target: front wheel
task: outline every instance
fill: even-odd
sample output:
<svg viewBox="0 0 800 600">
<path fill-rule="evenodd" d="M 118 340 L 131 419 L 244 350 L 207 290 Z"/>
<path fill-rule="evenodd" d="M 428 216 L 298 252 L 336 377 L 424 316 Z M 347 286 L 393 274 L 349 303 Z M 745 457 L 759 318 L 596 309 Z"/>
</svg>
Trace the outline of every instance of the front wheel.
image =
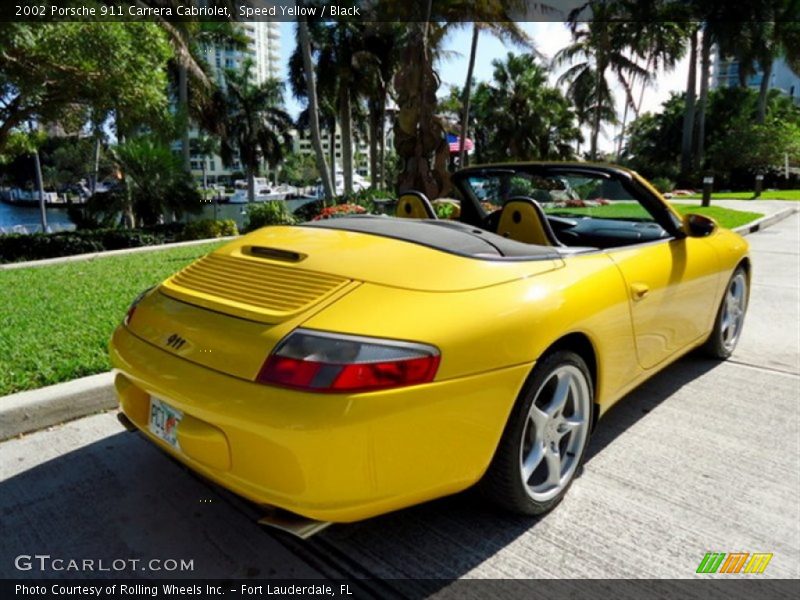
<svg viewBox="0 0 800 600">
<path fill-rule="evenodd" d="M 535 367 L 518 398 L 489 469 L 481 482 L 481 488 L 489 499 L 510 511 L 527 515 L 537 515 L 549 511 L 564 497 L 585 455 L 592 421 L 593 401 L 592 380 L 585 362 L 579 355 L 568 351 L 557 351 L 541 359 Z"/>
<path fill-rule="evenodd" d="M 731 356 L 736 347 L 741 334 L 749 297 L 747 273 L 743 267 L 739 266 L 734 272 L 730 280 L 718 311 L 713 330 L 709 338 L 703 347 L 704 352 L 713 358 L 726 359 Z"/>
</svg>

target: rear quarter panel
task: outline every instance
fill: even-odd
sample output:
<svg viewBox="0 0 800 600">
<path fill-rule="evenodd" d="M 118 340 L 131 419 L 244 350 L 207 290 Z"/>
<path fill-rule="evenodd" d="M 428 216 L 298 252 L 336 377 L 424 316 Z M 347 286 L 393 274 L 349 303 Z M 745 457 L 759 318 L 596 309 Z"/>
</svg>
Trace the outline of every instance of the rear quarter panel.
<svg viewBox="0 0 800 600">
<path fill-rule="evenodd" d="M 517 365 L 533 365 L 539 356 L 558 339 L 570 333 L 581 332 L 589 338 L 598 357 L 597 400 L 603 410 L 619 396 L 619 391 L 638 374 L 626 289 L 619 271 L 605 253 L 595 253 L 567 258 L 563 266 L 552 271 L 507 283 L 475 290 L 455 292 L 422 292 L 369 284 L 363 285 L 305 322 L 305 327 L 323 330 L 425 342 L 437 346 L 443 355 L 436 381 L 458 378 Z M 497 398 L 499 416 L 506 417 L 516 398 Z"/>
</svg>

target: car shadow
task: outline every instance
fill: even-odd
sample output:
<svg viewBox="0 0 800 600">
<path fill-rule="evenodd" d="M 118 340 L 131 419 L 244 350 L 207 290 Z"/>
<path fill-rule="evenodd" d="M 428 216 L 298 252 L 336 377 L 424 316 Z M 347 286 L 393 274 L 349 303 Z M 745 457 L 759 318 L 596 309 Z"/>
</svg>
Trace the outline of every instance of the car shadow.
<svg viewBox="0 0 800 600">
<path fill-rule="evenodd" d="M 414 580 L 402 583 L 402 595 L 429 595 L 470 572 L 520 537 L 536 530 L 547 519 L 559 519 L 559 510 L 541 518 L 519 517 L 499 512 L 472 490 L 355 524 L 335 525 L 309 540 L 302 541 L 255 524 L 256 508 L 194 475 L 134 433 L 120 432 L 21 472 L 0 483 L 0 577 L 149 577 L 280 578 L 346 577 Z M 689 356 L 666 369 L 620 401 L 599 422 L 586 458 L 589 463 L 615 440 L 687 384 L 721 364 Z M 14 556 L 41 553 L 70 558 L 194 559 L 193 572 L 20 572 L 14 568 Z M 392 594 L 388 589 L 379 591 L 379 595 Z"/>
</svg>

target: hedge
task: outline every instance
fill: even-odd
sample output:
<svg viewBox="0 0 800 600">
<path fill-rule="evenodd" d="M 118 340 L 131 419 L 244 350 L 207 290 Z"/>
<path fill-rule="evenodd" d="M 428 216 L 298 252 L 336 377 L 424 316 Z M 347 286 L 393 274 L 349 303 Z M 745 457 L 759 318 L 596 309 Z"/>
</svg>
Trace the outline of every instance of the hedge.
<svg viewBox="0 0 800 600">
<path fill-rule="evenodd" d="M 0 235 L 0 263 L 27 261 L 137 247 L 157 245 L 177 241 L 237 234 L 235 223 L 231 221 L 224 221 L 211 225 L 202 220 L 188 225 L 178 223 L 159 225 L 137 230 L 108 229 L 86 230 L 52 233 L 16 234 Z"/>
</svg>

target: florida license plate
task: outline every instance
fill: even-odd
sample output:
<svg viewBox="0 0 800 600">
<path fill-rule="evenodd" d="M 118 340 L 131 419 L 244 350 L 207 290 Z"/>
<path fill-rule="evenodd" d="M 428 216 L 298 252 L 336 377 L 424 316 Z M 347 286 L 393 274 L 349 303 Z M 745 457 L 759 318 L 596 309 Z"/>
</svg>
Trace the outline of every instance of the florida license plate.
<svg viewBox="0 0 800 600">
<path fill-rule="evenodd" d="M 180 449 L 177 438 L 177 428 L 183 416 L 182 412 L 171 406 L 159 399 L 151 396 L 150 402 L 149 429 L 153 434 L 177 449 Z"/>
</svg>

